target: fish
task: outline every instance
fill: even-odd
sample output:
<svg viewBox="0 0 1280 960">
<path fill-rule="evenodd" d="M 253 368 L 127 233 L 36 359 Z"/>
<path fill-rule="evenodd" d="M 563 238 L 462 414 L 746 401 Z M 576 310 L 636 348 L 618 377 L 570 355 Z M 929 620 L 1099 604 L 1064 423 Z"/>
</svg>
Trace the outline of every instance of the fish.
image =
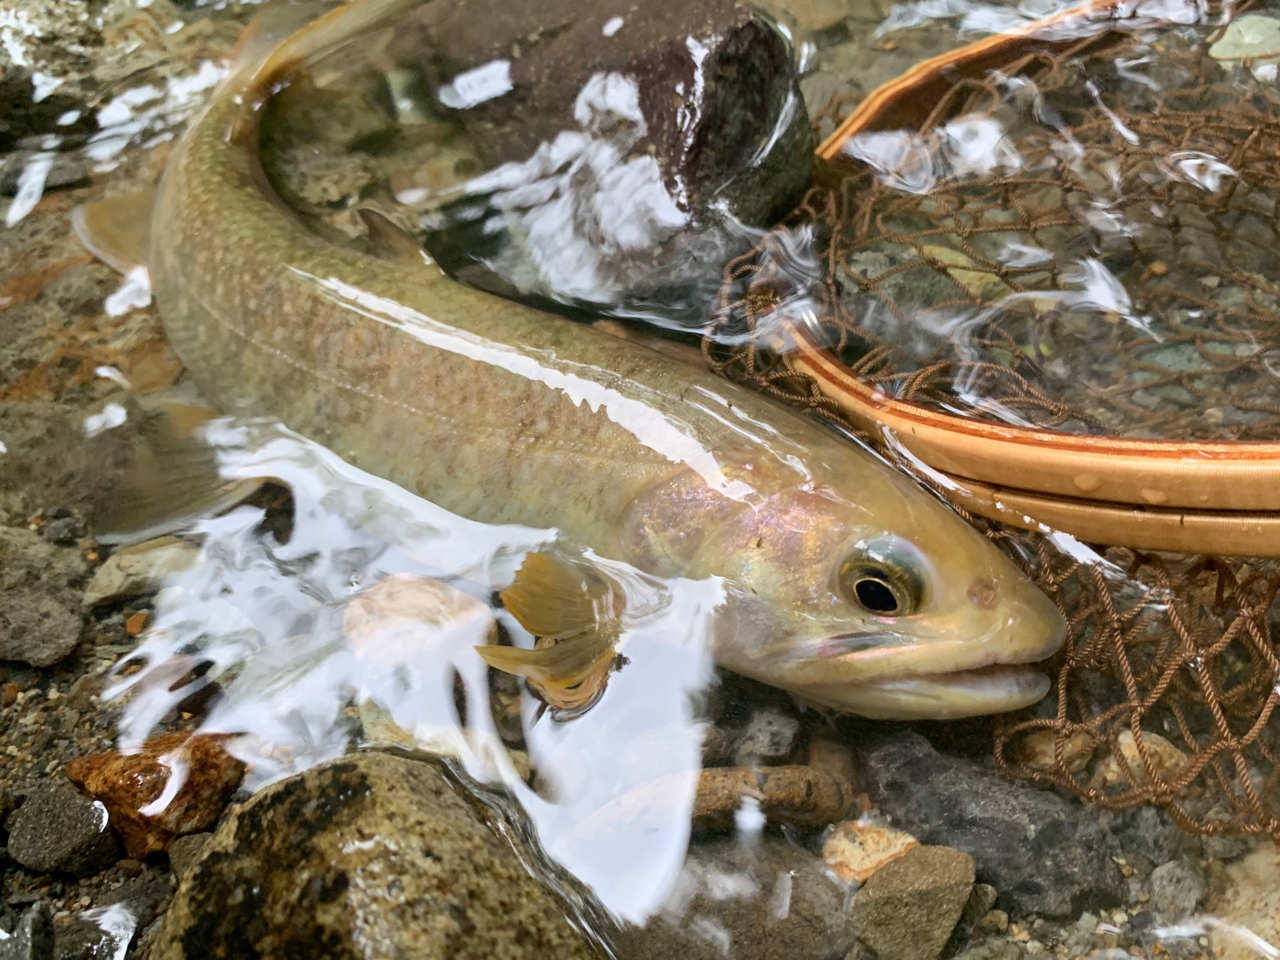
<svg viewBox="0 0 1280 960">
<path fill-rule="evenodd" d="M 718 580 L 724 598 L 711 617 L 708 646 L 719 665 L 836 711 L 883 719 L 955 718 L 1023 708 L 1042 699 L 1051 685 L 1042 665 L 1065 641 L 1063 614 L 1010 559 L 930 494 L 868 449 L 755 392 L 636 342 L 461 285 L 385 217 L 366 211 L 371 243 L 360 249 L 317 235 L 273 193 L 258 156 L 259 117 L 269 98 L 323 56 L 393 23 L 419 0 L 355 0 L 246 53 L 175 145 L 156 190 L 141 194 L 130 231 L 119 199 L 78 211 L 75 225 L 89 247 L 124 272 L 145 265 L 167 336 L 205 398 L 229 415 L 271 416 L 351 462 L 463 517 L 487 523 L 552 528 L 582 548 L 656 576 Z M 554 681 L 558 642 L 542 650 L 488 654 L 511 669 Z M 591 640 L 582 654 L 557 653 L 574 677 L 606 660 L 603 645 Z M 555 599 L 537 595 L 537 577 L 517 600 L 529 612 Z"/>
</svg>

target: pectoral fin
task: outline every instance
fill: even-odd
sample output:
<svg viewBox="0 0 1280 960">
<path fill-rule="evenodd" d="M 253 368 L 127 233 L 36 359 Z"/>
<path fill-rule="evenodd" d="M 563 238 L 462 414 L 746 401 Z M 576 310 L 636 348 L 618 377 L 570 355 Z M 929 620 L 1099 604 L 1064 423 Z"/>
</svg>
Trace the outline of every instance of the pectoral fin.
<svg viewBox="0 0 1280 960">
<path fill-rule="evenodd" d="M 615 660 L 614 637 L 594 632 L 567 640 L 558 641 L 540 640 L 538 647 L 532 650 L 493 645 L 475 647 L 479 654 L 490 666 L 508 673 L 524 676 L 531 689 L 540 696 L 559 718 L 567 719 L 591 707 L 604 692 Z"/>
<path fill-rule="evenodd" d="M 597 624 L 597 607 L 592 589 L 594 585 L 581 569 L 563 559 L 541 552 L 527 554 L 511 585 L 500 593 L 501 601 L 518 623 L 536 637 L 564 637 L 592 630 Z M 595 593 L 601 592 L 597 586 Z"/>
<path fill-rule="evenodd" d="M 130 402 L 130 420 L 139 425 L 132 437 L 123 482 L 93 508 L 92 524 L 96 539 L 105 543 L 135 542 L 182 530 L 200 518 L 215 515 L 239 503 L 261 486 L 265 479 L 228 479 L 220 476 L 215 450 L 204 442 L 200 430 L 217 412 L 182 404 L 167 404 L 157 410 L 144 410 L 135 402 Z M 122 443 L 126 441 L 104 435 L 102 442 Z"/>
<path fill-rule="evenodd" d="M 149 187 L 129 193 L 106 198 L 77 207 L 72 214 L 72 225 L 83 246 L 92 254 L 125 276 L 136 268 L 146 266 L 149 254 L 152 215 L 156 197 L 156 189 Z"/>
</svg>

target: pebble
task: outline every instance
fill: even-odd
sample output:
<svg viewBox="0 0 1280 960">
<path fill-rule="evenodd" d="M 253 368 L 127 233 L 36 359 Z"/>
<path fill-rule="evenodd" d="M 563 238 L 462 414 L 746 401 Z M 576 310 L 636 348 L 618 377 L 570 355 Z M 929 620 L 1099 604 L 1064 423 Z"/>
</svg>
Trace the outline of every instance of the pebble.
<svg viewBox="0 0 1280 960">
<path fill-rule="evenodd" d="M 104 960 L 124 957 L 136 934 L 152 922 L 170 893 L 170 884 L 161 878 L 127 883 L 103 899 L 100 906 L 83 912 L 69 923 L 55 928 L 54 960 Z M 82 897 L 80 907 L 88 907 L 89 897 Z"/>
<path fill-rule="evenodd" d="M 837 825 L 822 846 L 823 861 L 842 880 L 864 882 L 881 867 L 919 845 L 919 841 L 909 834 L 873 822 L 847 821 Z"/>
<path fill-rule="evenodd" d="M 433 764 L 370 751 L 340 758 L 268 786 L 232 812 L 208 841 L 177 890 L 149 959 L 273 956 L 302 960 L 371 956 L 410 956 L 423 960 L 501 957 L 505 960 L 588 960 L 596 952 L 565 918 L 566 906 L 547 888 L 532 879 L 506 838 L 499 838 Z"/>
<path fill-rule="evenodd" d="M 98 567 L 84 594 L 84 607 L 89 608 L 105 603 L 146 594 L 159 588 L 166 577 L 189 568 L 200 552 L 197 544 L 166 536 L 119 550 Z"/>
<path fill-rule="evenodd" d="M 755 712 L 741 734 L 736 747 L 734 761 L 738 766 L 772 765 L 782 764 L 791 759 L 800 730 L 800 723 L 798 719 L 774 709 L 766 708 Z"/>
<path fill-rule="evenodd" d="M 858 890 L 851 912 L 858 938 L 874 950 L 881 960 L 932 960 L 940 955 L 958 922 L 971 893 L 974 881 L 974 859 L 962 851 L 940 846 L 917 846 L 879 870 Z"/>
<path fill-rule="evenodd" d="M 853 925 L 845 913 L 846 888 L 830 878 L 821 861 L 806 850 L 768 833 L 747 839 L 727 838 L 698 843 L 690 850 L 667 904 L 642 928 L 626 927 L 621 934 L 619 955 L 629 960 L 725 960 L 822 960 L 843 957 L 856 946 Z"/>
<path fill-rule="evenodd" d="M 119 857 L 118 841 L 109 824 L 109 815 L 104 805 L 84 796 L 68 784 L 57 782 L 44 782 L 26 791 L 25 800 L 6 822 L 9 832 L 8 853 L 15 861 L 33 871 L 49 873 L 64 873 L 81 876 L 94 874 L 116 862 Z"/>
<path fill-rule="evenodd" d="M 1157 867 L 1152 872 L 1148 881 L 1151 908 L 1164 919 L 1172 922 L 1181 921 L 1192 914 L 1206 894 L 1206 885 L 1203 871 L 1198 865 L 1187 859 L 1177 859 Z"/>
<path fill-rule="evenodd" d="M 75 759 L 66 764 L 67 776 L 106 807 L 130 857 L 140 859 L 166 848 L 176 835 L 206 831 L 214 824 L 244 776 L 244 763 L 228 754 L 222 745 L 222 737 L 173 732 L 148 739 L 137 754 L 101 753 Z M 160 811 L 148 811 L 148 807 L 162 797 L 177 764 L 185 765 L 185 780 Z"/>
<path fill-rule="evenodd" d="M 1001 907 L 1014 915 L 1074 916 L 1082 909 L 1115 906 L 1125 894 L 1124 880 L 1112 858 L 1121 854 L 1113 838 L 1100 827 L 1095 813 L 1048 791 L 1004 780 L 994 771 L 969 760 L 940 755 L 921 734 L 902 730 L 881 730 L 868 724 L 859 732 L 861 785 L 881 811 L 925 843 L 952 846 L 969 854 L 975 859 L 978 879 L 998 889 Z"/>
<path fill-rule="evenodd" d="M 85 563 L 76 550 L 55 546 L 33 531 L 21 528 L 0 528 L 0 595 L 5 599 L 0 608 L 0 660 L 15 660 L 39 667 L 52 666 L 68 656 L 79 642 L 83 623 L 76 587 L 86 574 Z"/>
<path fill-rule="evenodd" d="M 1130 729 L 1120 731 L 1117 740 L 1119 757 L 1114 752 L 1103 762 L 1097 775 L 1105 786 L 1130 784 L 1141 786 L 1148 783 L 1149 776 L 1135 737 Z M 1143 730 L 1141 736 L 1156 776 L 1165 781 L 1174 780 L 1187 759 L 1186 754 L 1163 736 Z"/>
<path fill-rule="evenodd" d="M 1018 760 L 1033 770 L 1048 771 L 1057 769 L 1056 743 L 1058 738 L 1053 730 L 1044 729 L 1032 731 L 1022 738 L 1017 747 Z M 1070 773 L 1077 773 L 1084 769 L 1095 752 L 1097 744 L 1093 737 L 1082 731 L 1078 731 L 1065 738 L 1062 744 L 1063 762 Z"/>
<path fill-rule="evenodd" d="M 54 937 L 51 911 L 47 902 L 42 901 L 37 903 L 25 912 L 8 939 L 0 941 L 0 960 L 52 960 L 54 953 Z"/>
<path fill-rule="evenodd" d="M 1008 930 L 1009 924 L 1009 917 L 1006 911 L 994 909 L 986 914 L 980 921 L 978 925 L 978 931 L 982 933 L 1002 933 Z"/>
</svg>

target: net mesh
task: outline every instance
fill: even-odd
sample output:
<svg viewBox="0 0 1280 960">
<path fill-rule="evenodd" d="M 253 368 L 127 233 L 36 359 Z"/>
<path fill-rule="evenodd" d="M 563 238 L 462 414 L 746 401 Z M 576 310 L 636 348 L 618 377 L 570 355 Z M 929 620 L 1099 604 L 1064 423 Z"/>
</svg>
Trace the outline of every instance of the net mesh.
<svg viewBox="0 0 1280 960">
<path fill-rule="evenodd" d="M 779 350 L 770 334 L 779 316 L 806 317 L 811 331 L 860 378 L 892 396 L 969 417 L 1077 433 L 1172 439 L 1280 439 L 1280 183 L 1280 94 L 1264 65 L 1220 58 L 1220 26 L 1118 32 L 1026 55 L 982 80 L 959 80 L 917 133 L 860 136 L 846 152 L 863 163 L 835 163 L 788 222 L 726 268 L 718 311 L 702 351 L 713 369 L 858 433 L 855 423 Z M 1056 662 L 1054 691 L 1033 713 L 1000 719 L 994 740 L 997 763 L 1010 777 L 1059 786 L 1105 808 L 1162 805 L 1181 826 L 1198 833 L 1280 833 L 1280 632 L 1280 564 L 1271 561 L 1148 554 L 1125 548 L 1097 548 L 1092 560 L 1060 549 L 1056 539 L 970 518 L 1044 588 L 1069 620 L 1068 642 Z M 797 267 L 797 238 L 817 243 L 820 263 Z"/>
</svg>

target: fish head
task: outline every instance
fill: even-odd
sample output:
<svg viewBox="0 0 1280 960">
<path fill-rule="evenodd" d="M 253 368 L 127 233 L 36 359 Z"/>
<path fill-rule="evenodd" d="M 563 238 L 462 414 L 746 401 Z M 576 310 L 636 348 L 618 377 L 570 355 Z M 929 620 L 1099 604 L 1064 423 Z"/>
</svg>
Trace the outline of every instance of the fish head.
<svg viewBox="0 0 1280 960">
<path fill-rule="evenodd" d="M 726 667 L 845 712 L 886 719 L 941 719 L 1007 711 L 1037 703 L 1049 689 L 1049 677 L 1031 665 L 1056 653 L 1065 638 L 1065 621 L 1056 606 L 993 544 L 908 479 L 885 469 L 863 470 L 855 493 L 815 484 L 788 486 L 728 516 L 699 548 L 700 567 L 722 573 L 729 596 L 716 629 L 717 660 Z"/>
</svg>

